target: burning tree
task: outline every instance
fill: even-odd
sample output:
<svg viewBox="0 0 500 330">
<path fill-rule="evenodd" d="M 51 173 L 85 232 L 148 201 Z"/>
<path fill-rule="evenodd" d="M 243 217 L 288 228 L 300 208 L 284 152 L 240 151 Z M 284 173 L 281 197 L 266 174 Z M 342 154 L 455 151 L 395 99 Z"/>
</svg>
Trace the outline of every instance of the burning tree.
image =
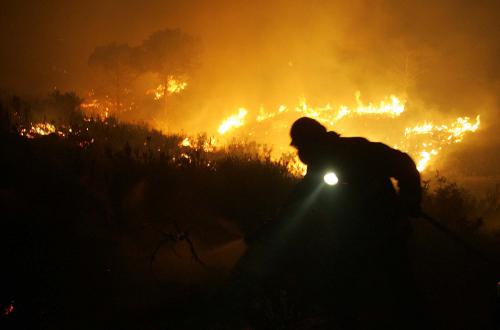
<svg viewBox="0 0 500 330">
<path fill-rule="evenodd" d="M 105 118 L 109 116 L 111 111 L 115 112 L 115 116 L 126 109 L 131 110 L 135 100 L 126 103 L 125 98 L 133 92 L 132 83 L 139 77 L 148 73 L 156 74 L 161 83 L 156 87 L 147 90 L 146 94 L 152 94 L 155 100 L 162 100 L 165 105 L 167 95 L 179 93 L 187 87 L 186 78 L 199 63 L 200 45 L 199 39 L 184 33 L 178 29 L 163 29 L 152 34 L 138 46 L 130 46 L 126 44 L 112 43 L 95 48 L 88 61 L 89 65 L 100 75 L 105 98 L 98 96 L 92 90 L 89 94 L 89 99 L 82 105 L 84 109 L 90 110 Z"/>
<path fill-rule="evenodd" d="M 166 104 L 166 92 L 175 93 L 183 89 L 186 85 L 182 78 L 189 75 L 199 62 L 199 56 L 201 52 L 200 40 L 177 29 L 165 29 L 156 32 L 151 35 L 142 44 L 140 48 L 141 60 L 141 64 L 144 71 L 149 71 L 157 74 L 162 83 L 160 86 L 160 95 L 158 99 L 162 97 Z"/>
</svg>

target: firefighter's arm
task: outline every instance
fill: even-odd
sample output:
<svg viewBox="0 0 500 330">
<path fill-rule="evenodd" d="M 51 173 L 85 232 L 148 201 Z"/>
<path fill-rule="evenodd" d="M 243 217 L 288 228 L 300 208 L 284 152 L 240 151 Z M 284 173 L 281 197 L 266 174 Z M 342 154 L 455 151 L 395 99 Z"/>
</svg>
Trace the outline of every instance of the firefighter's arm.
<svg viewBox="0 0 500 330">
<path fill-rule="evenodd" d="M 383 147 L 384 161 L 382 165 L 387 171 L 388 176 L 396 179 L 399 190 L 399 194 L 402 210 L 405 214 L 412 216 L 418 216 L 421 212 L 421 205 L 422 191 L 421 187 L 420 174 L 417 169 L 415 163 L 408 154 L 381 144 Z"/>
</svg>

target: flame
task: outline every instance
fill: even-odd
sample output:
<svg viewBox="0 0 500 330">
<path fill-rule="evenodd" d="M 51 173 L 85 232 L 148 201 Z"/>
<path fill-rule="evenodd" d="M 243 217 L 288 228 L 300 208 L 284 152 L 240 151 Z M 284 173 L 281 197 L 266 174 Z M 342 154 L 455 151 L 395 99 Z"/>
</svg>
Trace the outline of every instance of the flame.
<svg viewBox="0 0 500 330">
<path fill-rule="evenodd" d="M 167 87 L 167 91 L 172 94 L 179 93 L 186 88 L 187 84 L 187 82 L 180 81 L 173 78 L 171 78 L 168 80 Z"/>
<path fill-rule="evenodd" d="M 426 122 L 415 126 L 406 128 L 404 132 L 404 135 L 407 140 L 417 137 L 424 140 L 417 148 L 422 149 L 418 152 L 417 165 L 417 169 L 421 172 L 427 168 L 432 158 L 437 155 L 442 150 L 444 146 L 462 142 L 466 133 L 477 131 L 480 125 L 480 116 L 478 115 L 473 123 L 469 117 L 459 117 L 449 125 L 444 124 L 440 125 L 435 125 L 430 122 Z M 407 149 L 411 149 L 410 145 Z"/>
<path fill-rule="evenodd" d="M 449 125 L 441 125 L 437 126 L 427 122 L 416 126 L 405 129 L 405 136 L 418 135 L 440 135 L 441 140 L 443 138 L 448 141 L 456 143 L 463 141 L 464 133 L 469 132 L 475 132 L 479 128 L 480 124 L 480 116 L 478 115 L 475 123 L 470 122 L 470 117 L 459 117 L 453 122 Z"/>
<path fill-rule="evenodd" d="M 351 108 L 347 105 L 333 106 L 328 103 L 323 106 L 312 106 L 308 104 L 305 98 L 301 98 L 296 106 L 279 105 L 275 111 L 267 111 L 264 106 L 260 106 L 257 113 L 251 117 L 249 111 L 245 108 L 239 108 L 237 113 L 230 115 L 221 122 L 218 128 L 218 134 L 224 135 L 234 131 L 248 124 L 260 124 L 265 121 L 279 122 L 262 134 L 269 139 L 272 135 L 267 133 L 289 127 L 293 118 L 289 116 L 308 116 L 321 122 L 326 126 L 337 124 L 342 120 L 355 119 L 359 117 L 374 116 L 378 119 L 384 117 L 391 121 L 398 120 L 390 128 L 392 141 L 383 141 L 392 143 L 397 148 L 407 152 L 412 155 L 420 172 L 427 170 L 448 145 L 462 142 L 467 134 L 475 132 L 479 129 L 481 122 L 479 115 L 472 119 L 468 117 L 459 117 L 448 122 L 436 124 L 429 121 L 408 126 L 408 117 L 402 115 L 405 111 L 405 100 L 392 95 L 384 97 L 377 103 L 364 103 L 361 99 L 361 94 L 358 90 L 355 94 L 356 106 Z M 20 129 L 19 134 L 29 139 L 54 133 L 62 137 L 80 135 L 84 129 L 89 132 L 89 128 L 73 128 L 63 125 L 57 127 L 53 124 L 46 122 L 39 122 Z M 219 146 L 218 140 L 213 137 L 200 136 L 183 138 L 178 145 L 181 149 L 180 159 L 191 160 L 192 151 L 215 152 Z M 107 126 L 109 111 L 114 105 L 108 97 L 103 100 L 97 99 L 93 97 L 81 104 L 81 109 L 99 116 L 95 117 L 84 117 L 85 123 L 100 119 Z M 301 163 L 297 156 L 288 159 L 286 163 L 282 162 L 282 154 L 270 154 L 273 161 L 280 161 L 292 175 L 303 176 L 306 172 L 308 167 Z M 172 78 L 168 83 L 173 89 L 166 89 L 161 85 L 157 87 L 155 96 L 163 97 L 165 92 L 170 93 L 178 93 L 186 87 L 187 83 Z M 93 143 L 94 139 L 90 139 L 86 133 L 87 138 L 81 141 L 80 146 L 84 148 Z M 249 125 L 249 129 L 244 131 L 254 138 L 259 138 L 257 132 L 252 130 L 255 126 Z M 277 146 L 278 152 L 286 153 L 286 148 L 282 144 Z M 403 126 L 401 130 L 395 128 L 399 126 Z M 392 134 L 399 131 L 399 136 Z M 399 125 L 404 120 L 405 124 Z M 341 122 L 338 127 L 343 127 Z M 404 119 L 396 119 L 402 116 Z"/>
<path fill-rule="evenodd" d="M 163 84 L 159 84 L 156 88 L 150 89 L 146 91 L 146 95 L 148 95 L 152 94 L 154 99 L 154 100 L 158 100 L 162 99 L 165 95 L 165 92 L 168 92 L 170 94 L 177 94 L 184 90 L 187 86 L 187 82 L 177 79 L 172 76 L 170 76 L 167 81 L 167 87 Z"/>
<path fill-rule="evenodd" d="M 265 107 L 260 107 L 259 111 L 259 115 L 255 119 L 259 122 L 267 120 L 272 118 L 280 114 L 284 113 L 288 111 L 287 107 L 284 105 L 280 105 L 277 112 L 273 112 L 267 113 L 264 108 Z"/>
<path fill-rule="evenodd" d="M 159 100 L 164 97 L 165 91 L 165 87 L 163 84 L 159 84 L 156 88 L 148 90 L 146 92 L 147 95 L 152 94 L 153 94 L 154 101 L 155 100 Z"/>
<path fill-rule="evenodd" d="M 189 137 L 186 137 L 177 145 L 182 148 L 187 148 L 197 150 L 202 150 L 205 152 L 213 152 L 217 149 L 218 143 L 217 144 L 217 139 L 213 137 L 208 137 L 208 138 L 202 135 L 197 139 Z"/>
<path fill-rule="evenodd" d="M 179 144 L 179 146 L 184 147 L 192 147 L 191 141 L 190 141 L 189 137 L 187 137 L 183 139 Z"/>
<path fill-rule="evenodd" d="M 84 101 L 80 104 L 80 108 L 88 115 L 97 117 L 102 120 L 106 119 L 110 116 L 111 109 L 115 109 L 117 107 L 116 103 L 112 102 L 110 98 L 107 96 L 102 99 L 92 98 Z M 93 94 L 89 93 L 89 96 L 93 97 Z"/>
<path fill-rule="evenodd" d="M 31 124 L 31 125 L 29 129 L 25 128 L 21 128 L 19 134 L 26 137 L 31 139 L 36 137 L 39 136 L 45 136 L 54 133 L 56 133 L 56 129 L 54 124 L 49 123 L 41 122 L 43 123 L 39 123 Z"/>
<path fill-rule="evenodd" d="M 297 155 L 287 164 L 287 166 L 286 167 L 289 173 L 293 175 L 298 177 L 302 177 L 306 175 L 307 171 L 307 165 L 301 162 Z"/>
<path fill-rule="evenodd" d="M 371 102 L 366 106 L 362 103 L 361 99 L 361 95 L 360 91 L 356 91 L 355 96 L 358 107 L 355 109 L 354 113 L 359 114 L 376 114 L 387 115 L 391 117 L 396 117 L 400 115 L 404 112 L 405 108 L 405 102 L 401 102 L 395 95 L 390 95 L 388 99 L 386 98 L 380 101 L 379 106 L 373 106 Z"/>
<path fill-rule="evenodd" d="M 66 124 L 62 124 L 56 127 L 54 124 L 45 122 L 40 122 L 38 123 L 31 123 L 29 127 L 30 128 L 22 127 L 18 130 L 18 134 L 23 137 L 30 139 L 34 139 L 51 134 L 56 134 L 59 138 L 77 137 L 79 141 L 78 144 L 80 147 L 85 148 L 89 146 L 95 142 L 94 137 L 88 137 L 89 127 L 79 127 L 75 129 L 70 126 Z M 96 120 L 88 117 L 84 117 L 84 122 L 90 123 Z M 106 126 L 109 123 L 102 121 Z"/>
<path fill-rule="evenodd" d="M 435 125 L 429 122 L 425 122 L 412 127 L 407 127 L 402 130 L 402 136 L 396 147 L 411 154 L 416 160 L 418 171 L 425 171 L 434 158 L 448 145 L 461 142 L 467 133 L 476 131 L 480 125 L 480 115 L 473 122 L 469 117 L 459 117 L 448 124 Z M 334 107 L 329 104 L 317 107 L 313 107 L 308 104 L 305 98 L 300 98 L 298 106 L 290 107 L 281 104 L 276 111 L 266 111 L 262 105 L 255 118 L 255 122 L 259 123 L 270 120 L 278 120 L 277 117 L 286 113 L 294 113 L 313 118 L 326 125 L 333 125 L 344 119 L 365 116 L 379 116 L 391 119 L 399 117 L 405 112 L 405 101 L 394 95 L 390 95 L 384 98 L 376 104 L 372 103 L 365 104 L 361 99 L 361 94 L 358 90 L 355 94 L 356 107 L 351 108 L 346 105 Z M 219 127 L 219 134 L 224 135 L 230 130 L 246 125 L 244 119 L 248 111 L 242 108 L 238 115 L 234 115 L 222 121 Z M 297 158 L 286 165 L 291 174 L 304 175 L 306 168 Z M 252 136 L 257 136 L 256 132 L 248 132 Z M 287 124 L 291 118 L 287 117 Z"/>
<path fill-rule="evenodd" d="M 294 108 L 294 111 L 304 116 L 310 117 L 324 123 L 332 125 L 346 117 L 369 115 L 389 116 L 391 118 L 399 116 L 405 111 L 405 101 L 403 101 L 394 95 L 391 95 L 382 99 L 377 106 L 376 106 L 369 102 L 366 106 L 361 100 L 361 95 L 360 91 L 356 91 L 355 95 L 357 107 L 352 109 L 345 105 L 340 105 L 336 110 L 329 104 L 315 108 L 308 105 L 304 97 L 300 98 L 299 105 Z M 288 108 L 284 105 L 280 105 L 276 112 L 266 112 L 262 106 L 260 109 L 255 121 L 260 122 L 271 119 L 283 113 L 288 112 Z"/>
<path fill-rule="evenodd" d="M 417 169 L 419 172 L 423 172 L 426 168 L 432 156 L 434 156 L 438 154 L 438 151 L 434 149 L 433 149 L 429 151 L 421 151 L 419 155 L 421 157 L 420 158 L 417 162 Z"/>
<path fill-rule="evenodd" d="M 47 123 L 39 123 L 31 126 L 31 128 L 30 132 L 35 134 L 43 136 L 44 135 L 48 135 L 52 133 L 55 133 L 55 127 L 53 124 Z"/>
<path fill-rule="evenodd" d="M 214 137 L 210 137 L 207 139 L 205 139 L 202 145 L 202 147 L 203 151 L 208 152 L 213 152 L 217 149 L 218 145 L 218 142 L 216 138 Z"/>
<path fill-rule="evenodd" d="M 135 101 L 125 98 L 120 100 L 109 95 L 105 95 L 101 97 L 97 97 L 94 90 L 90 90 L 87 94 L 87 96 L 80 105 L 80 109 L 83 111 L 86 116 L 91 117 L 96 117 L 102 120 L 109 118 L 113 114 L 117 114 L 124 113 L 129 111 L 133 111 L 136 107 Z M 130 90 L 126 90 L 126 93 L 130 93 Z"/>
<path fill-rule="evenodd" d="M 226 119 L 221 123 L 218 130 L 219 134 L 223 135 L 233 128 L 242 127 L 245 123 L 245 118 L 248 113 L 248 111 L 244 108 L 240 108 L 238 114 L 232 115 Z"/>
</svg>

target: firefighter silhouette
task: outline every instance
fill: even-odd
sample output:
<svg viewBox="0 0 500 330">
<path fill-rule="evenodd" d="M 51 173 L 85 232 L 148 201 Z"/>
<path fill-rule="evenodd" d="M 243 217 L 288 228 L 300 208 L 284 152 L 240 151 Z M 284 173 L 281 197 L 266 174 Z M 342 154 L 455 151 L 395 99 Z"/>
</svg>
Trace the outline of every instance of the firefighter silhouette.
<svg viewBox="0 0 500 330">
<path fill-rule="evenodd" d="M 306 212 L 307 216 L 298 221 L 304 229 L 299 229 L 297 235 L 299 243 L 292 246 L 296 249 L 307 247 L 311 241 L 315 243 L 311 249 L 302 253 L 308 270 L 302 278 L 301 283 L 318 283 L 318 278 L 322 279 L 318 285 L 312 285 L 316 290 L 305 289 L 317 297 L 324 295 L 323 300 L 329 305 L 342 327 L 370 326 L 393 328 L 409 328 L 417 326 L 415 318 L 421 318 L 418 297 L 413 278 L 407 244 L 410 231 L 409 217 L 420 215 L 421 191 L 420 176 L 414 162 L 407 154 L 381 143 L 371 142 L 361 137 L 342 137 L 334 132 L 329 132 L 316 120 L 304 117 L 297 120 L 291 127 L 291 145 L 297 149 L 300 160 L 307 165 L 307 173 L 288 201 L 288 208 L 295 213 Z M 335 175 L 335 186 L 324 185 L 328 174 Z M 309 198 L 314 198 L 307 206 L 303 203 Z"/>
<path fill-rule="evenodd" d="M 278 218 L 262 229 L 249 243 L 247 254 L 241 259 L 236 268 L 235 285 L 247 288 L 247 293 L 278 291 L 286 293 L 297 309 L 310 314 L 318 313 L 329 320 L 323 328 L 356 329 L 407 329 L 418 328 L 421 317 L 420 303 L 413 277 L 407 245 L 410 231 L 409 216 L 420 215 L 421 189 L 420 176 L 414 162 L 407 154 L 381 143 L 375 143 L 359 137 L 342 137 L 334 132 L 329 132 L 316 120 L 304 117 L 294 122 L 291 129 L 292 146 L 297 149 L 300 160 L 307 165 L 307 174 L 296 187 L 283 207 Z"/>
</svg>

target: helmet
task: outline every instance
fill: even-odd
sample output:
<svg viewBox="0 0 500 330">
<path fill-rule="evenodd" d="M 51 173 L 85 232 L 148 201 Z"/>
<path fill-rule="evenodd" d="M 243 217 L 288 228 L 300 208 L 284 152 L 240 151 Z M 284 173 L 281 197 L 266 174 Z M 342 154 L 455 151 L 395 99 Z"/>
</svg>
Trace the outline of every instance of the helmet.
<svg viewBox="0 0 500 330">
<path fill-rule="evenodd" d="M 317 121 L 311 118 L 306 117 L 302 117 L 294 122 L 291 128 L 290 135 L 292 139 L 291 145 L 297 147 L 310 144 L 316 142 L 324 136 L 327 132 L 326 128 Z"/>
</svg>

